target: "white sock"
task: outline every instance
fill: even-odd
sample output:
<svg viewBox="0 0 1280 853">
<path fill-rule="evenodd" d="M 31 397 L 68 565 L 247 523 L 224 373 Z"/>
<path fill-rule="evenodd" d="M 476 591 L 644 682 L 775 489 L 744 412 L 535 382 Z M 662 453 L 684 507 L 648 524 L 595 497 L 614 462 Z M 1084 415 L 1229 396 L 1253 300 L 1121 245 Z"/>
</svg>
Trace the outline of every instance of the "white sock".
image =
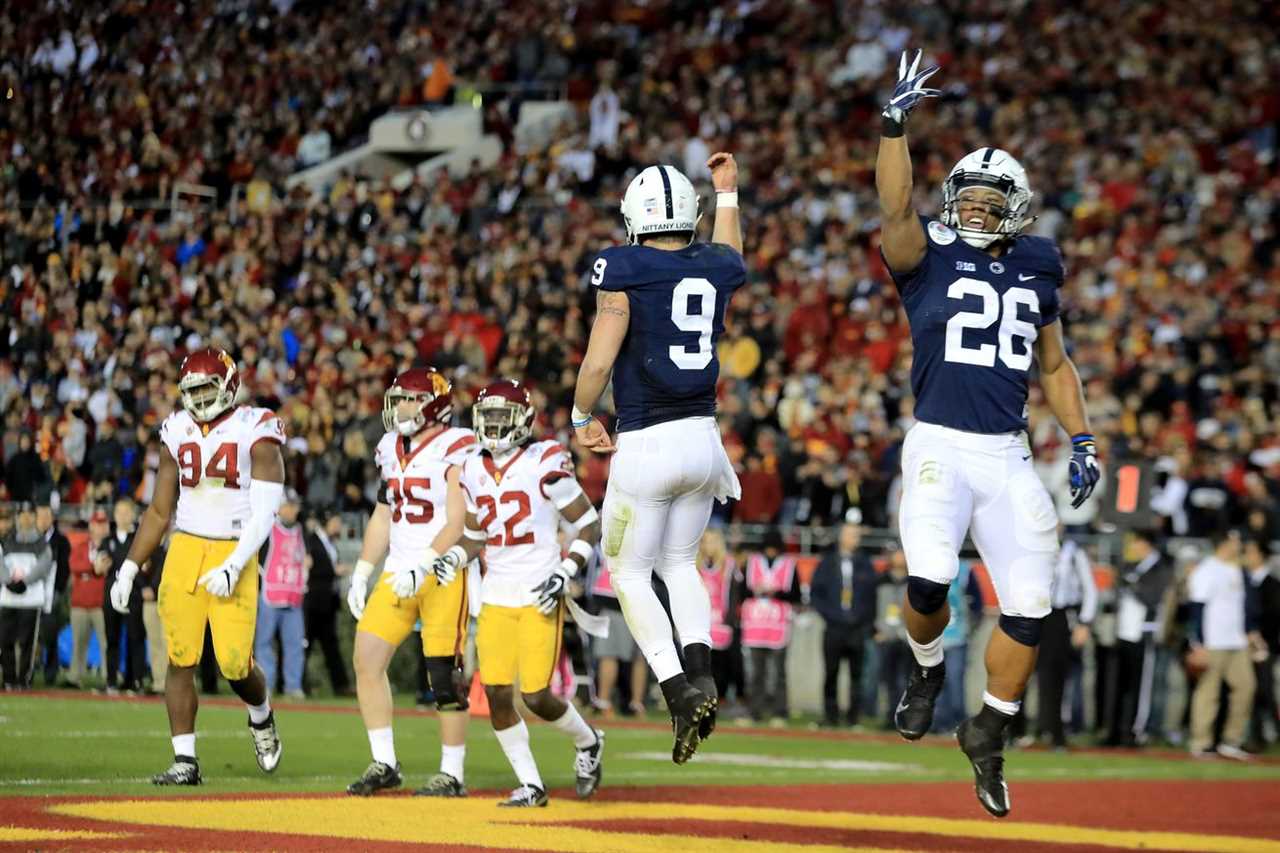
<svg viewBox="0 0 1280 853">
<path fill-rule="evenodd" d="M 908 643 L 918 664 L 925 667 L 931 667 L 944 663 L 944 653 L 942 643 L 942 636 L 940 635 L 931 642 L 924 644 L 919 644 L 908 635 Z"/>
<path fill-rule="evenodd" d="M 176 735 L 171 738 L 175 756 L 189 757 L 194 759 L 196 756 L 196 736 L 193 732 L 186 734 Z"/>
<path fill-rule="evenodd" d="M 541 789 L 545 789 L 529 745 L 529 732 L 525 722 L 521 720 L 517 724 L 502 730 L 495 730 L 495 734 L 517 778 L 522 785 L 533 785 Z"/>
<path fill-rule="evenodd" d="M 265 722 L 271 714 L 271 707 L 268 697 L 261 705 L 253 705 L 246 703 L 251 724 L 259 725 Z"/>
<path fill-rule="evenodd" d="M 1013 716 L 1017 714 L 1022 704 L 1020 700 L 1010 701 L 1002 700 L 994 696 L 988 692 L 984 691 L 983 696 L 983 702 L 997 711 L 1008 716 Z"/>
<path fill-rule="evenodd" d="M 460 783 L 464 781 L 464 764 L 466 749 L 465 744 L 454 746 L 442 744 L 441 753 L 440 771 L 454 777 Z"/>
<path fill-rule="evenodd" d="M 567 709 L 561 717 L 549 722 L 551 726 L 569 736 L 577 749 L 583 749 L 593 746 L 596 741 L 595 731 L 585 721 L 575 706 L 571 703 L 567 703 Z"/>
<path fill-rule="evenodd" d="M 393 767 L 397 764 L 396 759 L 392 726 L 367 731 L 373 760 Z"/>
</svg>

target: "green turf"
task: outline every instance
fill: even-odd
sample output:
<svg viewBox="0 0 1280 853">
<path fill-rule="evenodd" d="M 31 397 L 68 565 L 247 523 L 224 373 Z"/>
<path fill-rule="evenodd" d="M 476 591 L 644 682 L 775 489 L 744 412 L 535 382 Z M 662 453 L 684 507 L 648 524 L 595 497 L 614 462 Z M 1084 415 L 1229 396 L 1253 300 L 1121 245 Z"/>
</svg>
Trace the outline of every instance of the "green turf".
<svg viewBox="0 0 1280 853">
<path fill-rule="evenodd" d="M 952 742 L 941 738 L 910 744 L 874 738 L 834 740 L 817 736 L 779 737 L 747 733 L 725 724 L 692 763 L 680 769 L 670 765 L 670 736 L 660 729 L 618 728 L 607 729 L 606 785 L 697 784 L 783 784 L 795 782 L 883 782 L 969 780 L 970 772 Z M 55 795 L 149 794 L 155 791 L 145 778 L 169 765 L 170 755 L 165 711 L 161 703 L 6 695 L 0 698 L 0 795 Z M 259 773 L 253 758 L 242 709 L 207 706 L 200 711 L 198 749 L 206 784 L 202 789 L 168 789 L 176 793 L 267 791 L 338 791 L 359 774 L 370 759 L 359 715 L 285 707 L 277 715 L 286 750 L 279 771 L 270 777 Z M 1195 762 L 1151 754 L 1059 753 L 1015 750 L 1008 755 L 1009 780 L 1109 778 L 1154 779 L 1280 779 L 1280 763 Z M 397 753 L 405 768 L 407 785 L 417 785 L 436 769 L 439 755 L 434 718 L 404 714 L 396 723 Z M 516 784 L 486 720 L 476 719 L 468 735 L 467 784 L 475 789 L 507 789 Z M 571 787 L 573 750 L 563 737 L 547 726 L 532 725 L 533 747 L 545 780 L 553 788 Z"/>
</svg>

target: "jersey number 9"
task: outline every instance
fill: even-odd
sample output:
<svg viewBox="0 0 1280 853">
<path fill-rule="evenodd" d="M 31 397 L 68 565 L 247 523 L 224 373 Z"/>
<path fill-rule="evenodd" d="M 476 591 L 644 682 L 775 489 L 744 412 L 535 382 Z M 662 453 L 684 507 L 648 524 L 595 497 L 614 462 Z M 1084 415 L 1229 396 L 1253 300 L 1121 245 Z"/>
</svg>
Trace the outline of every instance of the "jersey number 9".
<svg viewBox="0 0 1280 853">
<path fill-rule="evenodd" d="M 711 282 L 705 278 L 690 277 L 681 279 L 674 288 L 672 297 L 671 320 L 679 331 L 698 334 L 697 350 L 691 353 L 686 346 L 672 344 L 669 348 L 669 358 L 680 370 L 702 370 L 710 364 L 713 355 L 711 343 L 717 292 Z M 690 311 L 690 305 L 696 299 L 698 307 L 696 312 Z"/>
</svg>

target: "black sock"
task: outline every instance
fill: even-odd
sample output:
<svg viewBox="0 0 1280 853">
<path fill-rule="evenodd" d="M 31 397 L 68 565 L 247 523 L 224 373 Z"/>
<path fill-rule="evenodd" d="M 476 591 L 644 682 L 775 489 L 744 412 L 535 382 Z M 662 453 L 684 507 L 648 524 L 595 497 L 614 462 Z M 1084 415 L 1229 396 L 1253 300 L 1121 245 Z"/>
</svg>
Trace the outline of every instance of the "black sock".
<svg viewBox="0 0 1280 853">
<path fill-rule="evenodd" d="M 683 650 L 686 673 L 694 679 L 711 675 L 711 649 L 709 645 L 700 643 L 695 643 L 684 646 Z"/>
<path fill-rule="evenodd" d="M 660 683 L 660 687 L 669 707 L 673 707 L 674 703 L 683 691 L 688 685 L 688 680 L 685 674 L 682 672 Z"/>
<path fill-rule="evenodd" d="M 974 726 L 980 731 L 994 738 L 1003 738 L 1004 731 L 1014 718 L 1012 715 L 1007 715 L 984 703 L 981 710 L 974 719 Z"/>
<path fill-rule="evenodd" d="M 195 765 L 199 764 L 194 756 L 176 755 L 175 758 L 175 763 L 179 763 Z"/>
</svg>

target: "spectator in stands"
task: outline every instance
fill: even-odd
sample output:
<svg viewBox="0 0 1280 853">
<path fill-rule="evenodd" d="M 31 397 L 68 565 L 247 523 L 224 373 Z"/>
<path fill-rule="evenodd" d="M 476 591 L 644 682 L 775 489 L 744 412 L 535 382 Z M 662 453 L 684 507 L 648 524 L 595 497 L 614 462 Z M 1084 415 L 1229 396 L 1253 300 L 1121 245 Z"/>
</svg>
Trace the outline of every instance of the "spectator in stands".
<svg viewBox="0 0 1280 853">
<path fill-rule="evenodd" d="M 1134 746 L 1144 743 L 1152 706 L 1156 637 L 1164 618 L 1161 608 L 1174 577 L 1174 565 L 1161 548 L 1156 533 L 1137 528 L 1129 533 L 1125 568 L 1119 573 L 1117 611 L 1117 657 L 1119 696 L 1117 710 L 1104 746 Z"/>
<path fill-rule="evenodd" d="M 742 498 L 735 504 L 733 514 L 735 522 L 750 524 L 769 524 L 776 521 L 782 504 L 783 492 L 781 478 L 776 470 L 767 470 L 759 454 L 749 452 L 746 456 L 746 470 L 740 473 L 739 478 L 742 485 Z"/>
<path fill-rule="evenodd" d="M 1249 751 L 1260 752 L 1280 738 L 1280 713 L 1278 709 L 1274 673 L 1275 659 L 1280 653 L 1280 582 L 1269 563 L 1272 551 L 1269 542 L 1251 537 L 1246 541 L 1242 555 L 1242 562 L 1248 576 L 1257 616 L 1256 621 L 1258 636 L 1251 649 L 1257 685 L 1247 744 Z"/>
<path fill-rule="evenodd" d="M 835 548 L 827 552 L 817 566 L 810 581 L 809 604 L 823 619 L 824 686 L 823 690 L 824 726 L 833 727 L 840 725 L 838 679 L 842 662 L 848 661 L 849 695 L 845 719 L 848 726 L 859 726 L 861 680 L 866 647 L 872 634 L 877 606 L 877 589 L 880 579 L 868 553 L 861 546 L 862 530 L 858 521 L 847 521 L 841 528 Z"/>
<path fill-rule="evenodd" d="M 37 669 L 43 670 L 45 687 L 57 685 L 60 665 L 56 638 L 67 621 L 68 609 L 67 593 L 70 576 L 70 543 L 66 536 L 59 530 L 54 512 L 52 492 L 47 492 L 36 501 L 36 520 L 37 528 L 50 546 L 54 561 L 54 569 L 51 583 L 47 585 L 45 607 L 40 623 L 40 633 Z"/>
<path fill-rule="evenodd" d="M 34 448 L 33 436 L 28 432 L 22 432 L 18 440 L 18 452 L 8 459 L 5 469 L 5 479 L 10 498 L 17 503 L 34 501 L 37 491 L 48 488 L 52 480 L 47 465 Z"/>
<path fill-rule="evenodd" d="M 303 527 L 299 523 L 300 504 L 297 493 L 290 487 L 279 510 L 278 517 L 259 555 L 262 572 L 262 582 L 254 641 L 254 656 L 262 669 L 268 688 L 274 692 L 282 683 L 284 695 L 296 699 L 306 698 L 302 688 L 305 636 L 303 609 L 309 563 Z M 277 636 L 280 644 L 280 658 L 276 653 Z M 277 662 L 282 659 L 281 673 L 277 669 Z"/>
<path fill-rule="evenodd" d="M 885 729 L 894 729 L 893 717 L 897 699 L 904 688 L 912 659 L 901 609 L 906 589 L 907 571 L 905 556 L 899 548 L 890 553 L 890 563 L 887 577 L 878 590 L 876 619 L 873 639 L 876 645 L 880 679 L 885 691 Z"/>
<path fill-rule="evenodd" d="M 3 549 L 3 562 L 0 566 L 0 670 L 5 690 L 22 690 L 30 687 L 35 666 L 39 625 L 46 601 L 46 587 L 52 586 L 54 566 L 52 550 L 36 526 L 35 508 L 29 503 L 19 504 L 16 527 L 0 545 Z"/>
<path fill-rule="evenodd" d="M 95 509 L 89 520 L 89 534 L 80 548 L 74 548 L 71 557 L 71 570 L 70 621 L 72 632 L 72 655 L 68 678 L 70 686 L 79 689 L 85 686 L 86 659 L 91 634 L 97 638 L 99 667 L 104 659 L 107 646 L 103 604 L 105 597 L 105 576 L 111 565 L 111 558 L 107 547 L 110 534 L 110 521 L 104 509 Z"/>
<path fill-rule="evenodd" d="M 1194 569 L 1189 580 L 1191 650 L 1188 655 L 1188 665 L 1201 672 L 1192 698 L 1190 751 L 1194 758 L 1210 757 L 1214 750 L 1214 725 L 1219 709 L 1221 687 L 1225 682 L 1230 692 L 1227 715 L 1216 751 L 1223 757 L 1244 760 L 1251 756 L 1242 749 L 1256 684 L 1249 648 L 1252 638 L 1247 624 L 1246 577 L 1240 563 L 1241 538 L 1236 531 L 1225 531 L 1214 536 L 1214 552 Z"/>
<path fill-rule="evenodd" d="M 306 684 L 307 664 L 312 651 L 318 649 L 323 653 L 332 689 L 336 696 L 351 695 L 350 681 L 338 642 L 337 619 L 341 606 L 338 588 L 339 578 L 349 574 L 352 566 L 339 560 L 336 542 L 342 531 L 342 517 L 335 512 L 323 510 L 317 513 L 306 537 L 306 545 L 309 562 L 306 590 L 303 604 L 306 639 L 306 654 L 304 662 L 304 690 L 309 689 Z"/>
<path fill-rule="evenodd" d="M 771 726 L 782 727 L 789 716 L 787 686 L 787 650 L 789 646 L 795 607 L 801 603 L 802 595 L 795 555 L 783 553 L 784 542 L 775 529 L 766 535 L 762 551 L 749 554 L 745 560 L 746 595 L 741 608 L 742 643 L 750 681 L 749 694 L 753 719 L 758 723 L 767 721 Z"/>
<path fill-rule="evenodd" d="M 137 692 L 146 669 L 145 662 L 146 649 L 141 588 L 143 584 L 135 584 L 130 597 L 128 614 L 119 614 L 111 604 L 109 594 L 121 565 L 126 559 L 135 534 L 137 511 L 133 500 L 121 496 L 113 507 L 114 527 L 107 541 L 112 563 L 105 579 L 106 594 L 103 603 L 107 636 L 106 669 L 106 691 L 108 695 L 118 695 L 122 689 L 129 696 Z M 121 681 L 121 665 L 124 677 Z"/>
</svg>

